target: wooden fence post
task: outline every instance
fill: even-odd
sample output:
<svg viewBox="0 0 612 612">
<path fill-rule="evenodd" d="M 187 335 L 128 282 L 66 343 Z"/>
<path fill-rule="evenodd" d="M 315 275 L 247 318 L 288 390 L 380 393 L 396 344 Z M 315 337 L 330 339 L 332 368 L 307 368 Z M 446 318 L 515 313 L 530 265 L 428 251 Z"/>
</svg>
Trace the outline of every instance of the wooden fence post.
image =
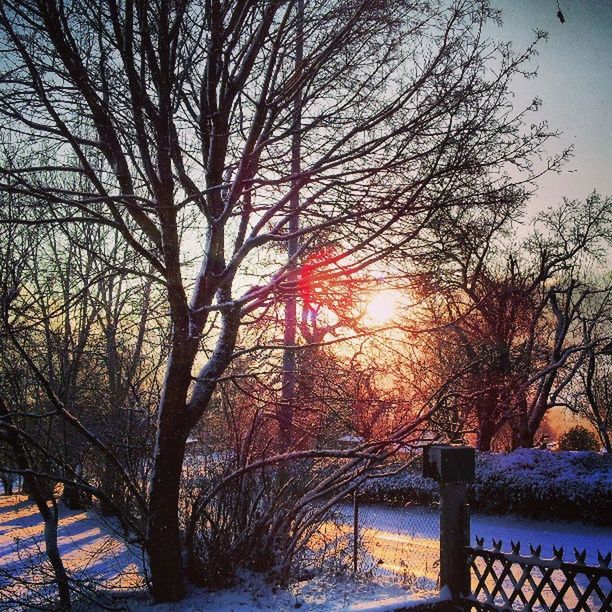
<svg viewBox="0 0 612 612">
<path fill-rule="evenodd" d="M 474 480 L 475 470 L 475 450 L 470 447 L 435 445 L 424 448 L 423 465 L 423 472 L 425 476 L 433 478 L 440 483 L 440 586 L 448 588 L 453 600 L 458 600 L 463 595 L 470 595 L 470 570 L 467 560 L 466 548 L 470 542 L 470 528 L 469 509 L 467 503 L 467 485 Z"/>
<path fill-rule="evenodd" d="M 470 573 L 466 549 L 470 542 L 469 511 L 467 504 L 467 483 L 440 483 L 440 583 L 442 587 L 446 586 L 450 591 L 452 598 L 456 599 L 462 595 L 468 595 L 470 591 Z"/>
</svg>

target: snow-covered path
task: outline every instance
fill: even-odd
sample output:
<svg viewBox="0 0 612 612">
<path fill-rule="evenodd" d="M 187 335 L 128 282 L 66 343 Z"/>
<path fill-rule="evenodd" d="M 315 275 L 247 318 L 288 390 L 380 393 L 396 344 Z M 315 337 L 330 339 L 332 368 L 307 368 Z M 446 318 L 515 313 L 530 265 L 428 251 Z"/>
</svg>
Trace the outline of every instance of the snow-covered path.
<svg viewBox="0 0 612 612">
<path fill-rule="evenodd" d="M 383 612 L 412 604 L 428 596 L 426 592 L 407 589 L 393 580 L 349 577 L 332 579 L 327 575 L 295 584 L 288 590 L 270 587 L 260 576 L 243 573 L 234 588 L 211 593 L 194 587 L 180 604 L 152 606 L 147 601 L 143 568 L 142 552 L 137 546 L 125 546 L 115 520 L 103 518 L 91 511 L 71 511 L 61 504 L 58 531 L 59 550 L 75 587 L 79 581 L 120 597 L 119 604 L 124 609 L 136 612 L 174 612 L 178 610 L 215 612 L 286 611 L 297 609 L 319 611 L 347 610 L 355 612 Z M 30 611 L 34 605 L 50 608 L 56 603 L 52 572 L 44 552 L 42 520 L 35 506 L 23 495 L 8 496 L 0 495 L 0 610 Z M 121 591 L 128 591 L 130 599 L 120 598 Z"/>
<path fill-rule="evenodd" d="M 381 506 L 362 506 L 360 512 L 361 539 L 364 562 L 361 569 L 373 570 L 374 580 L 351 579 L 330 581 L 327 576 L 295 585 L 288 591 L 271 589 L 262 582 L 248 577 L 236 588 L 216 593 L 207 593 L 200 590 L 192 592 L 181 609 L 221 611 L 230 610 L 291 610 L 298 604 L 304 610 L 375 610 L 390 609 L 436 590 L 439 527 L 437 512 L 424 508 L 392 508 Z M 66 565 L 74 577 L 109 588 L 143 587 L 142 559 L 136 547 L 126 548 L 116 530 L 117 524 L 112 520 L 103 520 L 91 512 L 70 511 L 62 507 L 59 529 L 59 545 Z M 41 545 L 42 525 L 35 507 L 22 496 L 0 496 L 0 610 L 11 595 L 18 599 L 34 592 L 50 592 L 49 575 Z M 543 546 L 543 556 L 552 556 L 552 546 L 562 546 L 566 552 L 566 558 L 571 561 L 574 547 L 587 550 L 589 563 L 596 563 L 597 549 L 606 554 L 612 547 L 612 533 L 608 529 L 571 523 L 553 523 L 515 518 L 476 515 L 472 519 L 472 534 L 485 537 L 489 548 L 491 538 L 502 539 L 506 551 L 511 540 L 521 540 L 526 551 L 529 543 Z M 352 506 L 342 506 L 340 510 L 342 524 L 332 527 L 349 539 L 352 523 Z M 141 602 L 129 609 L 150 610 L 149 606 Z M 160 612 L 165 612 L 165 607 L 154 607 Z"/>
<path fill-rule="evenodd" d="M 112 519 L 102 519 L 84 511 L 73 511 L 61 506 L 58 528 L 58 546 L 65 566 L 74 582 L 82 581 L 92 586 L 99 585 L 113 589 L 138 589 L 144 587 L 141 558 L 138 549 L 126 546 L 118 535 L 118 524 Z M 54 598 L 53 573 L 44 551 L 43 536 L 43 524 L 39 513 L 33 503 L 22 495 L 8 496 L 0 495 L 0 609 L 20 609 L 19 601 L 29 597 L 35 602 L 45 605 L 45 597 Z"/>
</svg>

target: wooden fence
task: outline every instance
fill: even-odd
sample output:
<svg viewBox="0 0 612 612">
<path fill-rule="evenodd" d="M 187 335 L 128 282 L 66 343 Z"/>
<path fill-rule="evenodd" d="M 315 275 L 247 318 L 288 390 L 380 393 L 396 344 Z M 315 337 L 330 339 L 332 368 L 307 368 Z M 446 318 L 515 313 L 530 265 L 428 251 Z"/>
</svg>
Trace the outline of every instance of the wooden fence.
<svg viewBox="0 0 612 612">
<path fill-rule="evenodd" d="M 612 554 L 606 550 L 605 555 L 598 551 L 598 564 L 588 564 L 586 551 L 574 551 L 575 561 L 564 561 L 564 551 L 553 547 L 553 558 L 541 558 L 542 547 L 530 545 L 528 554 L 521 554 L 519 542 L 511 542 L 510 551 L 502 552 L 502 542 L 493 540 L 493 549 L 484 549 L 484 539 L 476 537 L 476 546 L 470 546 L 470 531 L 469 508 L 467 504 L 467 485 L 474 480 L 474 466 L 473 449 L 447 446 L 433 446 L 424 451 L 424 474 L 440 481 L 441 508 L 440 521 L 440 584 L 450 592 L 452 602 L 447 609 L 504 612 L 515 611 L 612 612 L 612 571 L 610 564 Z"/>
<path fill-rule="evenodd" d="M 612 610 L 612 570 L 609 566 L 611 554 L 604 556 L 598 551 L 598 565 L 586 564 L 586 551 L 575 550 L 575 562 L 568 562 L 563 560 L 564 550 L 554 548 L 553 558 L 541 558 L 541 546 L 530 546 L 529 556 L 520 553 L 520 542 L 511 542 L 510 551 L 502 552 L 502 542 L 493 540 L 493 549 L 483 549 L 484 540 L 476 537 L 477 547 L 467 547 L 467 563 L 472 575 L 471 595 L 463 598 L 464 608 L 470 610 L 503 611 L 518 610 L 537 610 L 589 612 Z"/>
</svg>

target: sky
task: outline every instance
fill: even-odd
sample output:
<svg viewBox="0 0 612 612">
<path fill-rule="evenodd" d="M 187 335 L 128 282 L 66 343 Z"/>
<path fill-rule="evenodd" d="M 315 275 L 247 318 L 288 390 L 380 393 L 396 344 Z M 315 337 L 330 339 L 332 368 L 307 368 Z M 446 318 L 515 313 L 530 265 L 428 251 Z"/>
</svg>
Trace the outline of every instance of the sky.
<svg viewBox="0 0 612 612">
<path fill-rule="evenodd" d="M 570 145 L 574 145 L 574 155 L 565 166 L 561 174 L 549 174 L 539 180 L 539 189 L 528 208 L 530 215 L 560 202 L 563 197 L 583 200 L 595 189 L 603 195 L 612 195 L 612 120 L 610 116 L 612 95 L 612 0 L 558 0 L 566 21 L 562 25 L 557 16 L 557 0 L 491 0 L 491 5 L 502 10 L 503 27 L 491 27 L 490 35 L 501 40 L 512 41 L 517 50 L 532 42 L 536 28 L 548 32 L 548 40 L 542 43 L 534 63 L 538 68 L 538 76 L 531 80 L 522 79 L 514 84 L 517 106 L 527 105 L 536 95 L 543 101 L 542 109 L 534 117 L 537 121 L 547 120 L 551 129 L 563 132 L 562 136 L 547 147 L 551 155 Z"/>
</svg>

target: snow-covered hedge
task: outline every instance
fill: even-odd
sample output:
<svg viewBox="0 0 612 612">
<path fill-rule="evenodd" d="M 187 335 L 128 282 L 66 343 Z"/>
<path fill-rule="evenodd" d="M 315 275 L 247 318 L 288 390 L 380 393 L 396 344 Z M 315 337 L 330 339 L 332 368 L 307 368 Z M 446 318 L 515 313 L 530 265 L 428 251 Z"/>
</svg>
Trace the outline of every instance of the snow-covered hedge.
<svg viewBox="0 0 612 612">
<path fill-rule="evenodd" d="M 470 487 L 470 503 L 473 511 L 500 514 L 517 514 L 535 518 L 577 520 L 608 525 L 612 524 L 612 459 L 609 455 L 591 452 L 557 452 L 529 449 L 522 449 L 506 454 L 481 453 L 477 454 L 476 483 Z M 365 501 L 396 505 L 413 504 L 424 505 L 438 502 L 439 490 L 437 483 L 414 472 L 405 471 L 393 476 L 371 480 L 361 488 L 361 498 Z"/>
<path fill-rule="evenodd" d="M 431 505 L 439 502 L 439 487 L 436 482 L 417 473 L 410 471 L 404 471 L 391 476 L 370 479 L 360 486 L 359 497 L 362 501 L 374 503 L 381 503 L 389 505 Z"/>
<path fill-rule="evenodd" d="M 495 513 L 511 513 L 527 515 L 535 518 L 580 520 L 601 524 L 612 524 L 612 460 L 609 455 L 590 452 L 556 452 L 528 449 L 522 449 L 508 454 L 481 454 L 477 463 L 477 481 L 472 490 L 472 503 L 477 510 Z"/>
</svg>

